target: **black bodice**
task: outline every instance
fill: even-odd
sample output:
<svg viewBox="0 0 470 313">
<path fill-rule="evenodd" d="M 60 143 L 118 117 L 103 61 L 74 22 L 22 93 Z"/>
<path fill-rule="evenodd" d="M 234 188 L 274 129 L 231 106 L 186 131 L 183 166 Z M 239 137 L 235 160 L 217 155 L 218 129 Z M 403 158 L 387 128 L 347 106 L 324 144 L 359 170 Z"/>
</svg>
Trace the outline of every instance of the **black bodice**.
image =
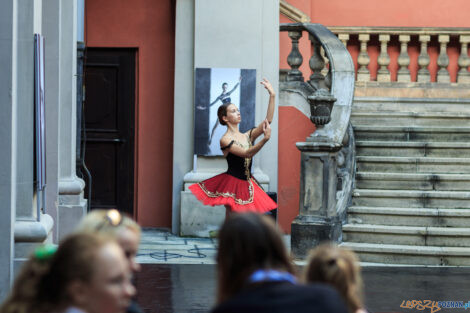
<svg viewBox="0 0 470 313">
<path fill-rule="evenodd" d="M 247 180 L 251 177 L 251 158 L 243 158 L 231 153 L 228 153 L 226 157 L 228 165 L 228 167 L 227 174 L 228 174 L 240 179 Z"/>
</svg>

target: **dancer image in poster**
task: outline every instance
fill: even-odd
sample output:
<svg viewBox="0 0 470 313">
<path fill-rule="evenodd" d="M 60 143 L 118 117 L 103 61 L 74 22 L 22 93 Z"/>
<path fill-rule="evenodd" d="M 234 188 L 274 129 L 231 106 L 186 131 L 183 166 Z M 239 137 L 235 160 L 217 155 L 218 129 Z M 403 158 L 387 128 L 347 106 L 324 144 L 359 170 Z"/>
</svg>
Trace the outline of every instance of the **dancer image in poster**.
<svg viewBox="0 0 470 313">
<path fill-rule="evenodd" d="M 212 102 L 207 106 L 197 106 L 196 108 L 200 110 L 204 110 L 208 109 L 218 102 L 219 101 L 223 102 L 222 103 L 222 104 L 231 103 L 231 100 L 230 95 L 236 90 L 240 83 L 242 79 L 240 75 L 239 81 L 231 90 L 227 92 L 228 87 L 228 83 L 224 82 L 222 85 L 222 93 Z M 212 129 L 210 137 L 208 143 L 210 145 L 215 132 L 219 124 L 219 122 L 217 119 Z"/>
<path fill-rule="evenodd" d="M 275 93 L 269 81 L 265 79 L 261 83 L 266 89 L 270 95 L 266 117 L 257 127 L 253 128 L 245 133 L 241 133 L 238 128 L 241 118 L 240 112 L 235 104 L 229 103 L 225 103 L 220 106 L 218 110 L 218 118 L 221 125 L 227 126 L 227 130 L 220 140 L 220 146 L 226 159 L 228 164 L 228 168 L 227 172 L 220 174 L 199 183 L 193 184 L 189 188 L 194 195 L 205 205 L 225 205 L 227 212 L 254 212 L 263 213 L 275 209 L 277 205 L 263 190 L 258 184 L 251 174 L 252 157 L 259 151 L 270 138 L 271 132 L 270 124 L 273 119 L 275 107 Z M 254 141 L 263 134 L 263 138 L 254 145 Z"/>
</svg>

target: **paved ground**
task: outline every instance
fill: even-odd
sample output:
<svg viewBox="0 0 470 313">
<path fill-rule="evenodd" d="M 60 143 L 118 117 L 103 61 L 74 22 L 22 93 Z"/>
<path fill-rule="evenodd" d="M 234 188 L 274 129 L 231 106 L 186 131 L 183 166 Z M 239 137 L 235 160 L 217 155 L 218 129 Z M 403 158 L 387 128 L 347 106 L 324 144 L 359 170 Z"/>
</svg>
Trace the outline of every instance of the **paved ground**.
<svg viewBox="0 0 470 313">
<path fill-rule="evenodd" d="M 154 230 L 145 230 L 143 234 L 142 243 L 139 251 L 138 262 L 143 264 L 142 271 L 136 276 L 136 283 L 139 294 L 137 299 L 146 313 L 191 313 L 208 312 L 214 304 L 216 280 L 215 265 L 216 241 L 212 239 L 186 238 L 180 238 L 167 232 Z M 411 313 L 418 312 L 432 313 L 441 312 L 464 312 L 466 309 L 426 307 L 424 300 L 430 300 L 430 304 L 440 301 L 459 301 L 463 305 L 470 300 L 470 284 L 468 280 L 470 273 L 470 267 L 415 267 L 393 266 L 377 266 L 373 264 L 363 264 L 362 270 L 365 288 L 365 298 L 367 306 L 370 312 L 407 312 Z M 303 264 L 298 264 L 300 270 Z"/>
<path fill-rule="evenodd" d="M 216 244 L 216 240 L 209 238 L 182 238 L 163 230 L 145 229 L 143 232 L 138 254 L 137 258 L 137 262 L 143 264 L 215 264 Z"/>
<path fill-rule="evenodd" d="M 165 230 L 153 229 L 144 229 L 137 258 L 137 262 L 143 264 L 215 264 L 215 260 L 217 245 L 217 240 L 213 238 L 202 238 L 180 237 L 176 236 Z M 290 236 L 284 236 L 286 246 L 290 249 Z"/>
</svg>

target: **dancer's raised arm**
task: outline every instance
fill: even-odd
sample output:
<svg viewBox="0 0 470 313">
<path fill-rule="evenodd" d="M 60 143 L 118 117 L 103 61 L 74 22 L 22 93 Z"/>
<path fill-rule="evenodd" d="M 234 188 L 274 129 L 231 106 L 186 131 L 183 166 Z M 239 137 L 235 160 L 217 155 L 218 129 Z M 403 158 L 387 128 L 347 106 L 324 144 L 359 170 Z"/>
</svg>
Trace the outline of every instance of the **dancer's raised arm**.
<svg viewBox="0 0 470 313">
<path fill-rule="evenodd" d="M 252 130 L 250 140 L 253 141 L 262 134 L 263 134 L 263 124 L 264 124 L 266 120 L 270 125 L 273 119 L 275 108 L 275 93 L 273 88 L 270 82 L 265 78 L 262 79 L 264 80 L 260 82 L 264 87 L 265 87 L 269 94 L 269 100 L 268 107 L 265 120 L 258 125 L 257 127 Z M 249 132 L 248 130 L 247 135 Z"/>
</svg>

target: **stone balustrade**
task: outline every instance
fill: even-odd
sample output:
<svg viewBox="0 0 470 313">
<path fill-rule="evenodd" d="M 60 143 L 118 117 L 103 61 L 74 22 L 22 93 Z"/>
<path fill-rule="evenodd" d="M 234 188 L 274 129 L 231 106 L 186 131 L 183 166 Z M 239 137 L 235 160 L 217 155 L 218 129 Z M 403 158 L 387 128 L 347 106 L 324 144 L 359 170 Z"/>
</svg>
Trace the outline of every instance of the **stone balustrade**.
<svg viewBox="0 0 470 313">
<path fill-rule="evenodd" d="M 281 71 L 279 106 L 294 106 L 311 119 L 317 129 L 303 142 L 297 142 L 296 146 L 300 151 L 301 166 L 300 176 L 299 214 L 291 224 L 291 248 L 296 258 L 304 258 L 309 249 L 323 240 L 339 241 L 341 237 L 341 228 L 346 216 L 346 207 L 351 198 L 355 166 L 355 150 L 354 135 L 349 122 L 354 93 L 354 65 L 350 55 L 342 42 L 329 30 L 324 25 L 307 23 L 280 24 L 280 32 L 287 32 L 292 44 L 287 60 L 290 70 Z M 309 39 L 311 48 L 308 52 L 299 48 L 299 41 Z M 300 71 L 304 58 L 308 57 L 309 73 Z M 369 58 L 366 53 L 363 58 Z"/>
<path fill-rule="evenodd" d="M 334 26 L 329 28 L 348 49 L 352 56 L 355 64 L 357 82 L 367 82 L 371 81 L 384 82 L 452 83 L 463 84 L 470 84 L 470 58 L 468 54 L 468 45 L 470 41 L 470 28 L 447 28 L 387 27 L 338 27 Z"/>
</svg>

